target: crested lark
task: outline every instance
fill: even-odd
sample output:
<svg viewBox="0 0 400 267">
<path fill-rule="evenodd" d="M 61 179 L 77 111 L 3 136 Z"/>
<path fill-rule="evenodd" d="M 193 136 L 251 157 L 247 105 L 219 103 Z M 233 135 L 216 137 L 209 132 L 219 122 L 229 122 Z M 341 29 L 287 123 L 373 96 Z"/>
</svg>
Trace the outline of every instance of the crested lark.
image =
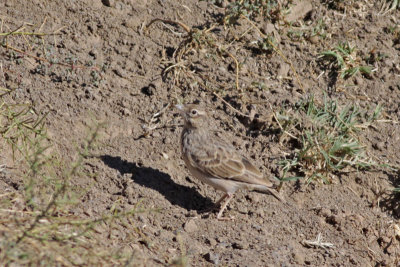
<svg viewBox="0 0 400 267">
<path fill-rule="evenodd" d="M 262 173 L 246 158 L 239 154 L 234 147 L 215 136 L 211 134 L 207 128 L 207 113 L 197 105 L 192 104 L 186 105 L 176 105 L 180 112 L 184 120 L 184 128 L 181 135 L 181 149 L 183 157 L 187 167 L 193 176 L 202 181 L 225 193 L 216 203 L 216 205 L 222 204 L 216 219 L 223 220 L 228 218 L 221 217 L 224 210 L 236 191 L 239 189 L 246 189 L 259 191 L 271 194 L 279 200 L 283 200 L 277 191 L 273 188 L 273 184 L 263 177 Z"/>
</svg>

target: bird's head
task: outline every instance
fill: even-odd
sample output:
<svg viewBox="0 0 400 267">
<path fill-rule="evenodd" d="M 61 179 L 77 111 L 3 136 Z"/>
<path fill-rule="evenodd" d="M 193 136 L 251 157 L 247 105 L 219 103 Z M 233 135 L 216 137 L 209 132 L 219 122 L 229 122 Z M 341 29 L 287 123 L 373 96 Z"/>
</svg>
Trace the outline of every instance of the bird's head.
<svg viewBox="0 0 400 267">
<path fill-rule="evenodd" d="M 179 111 L 179 112 L 183 118 L 184 119 L 185 127 L 190 128 L 200 128 L 204 126 L 206 121 L 207 116 L 207 112 L 200 106 L 196 104 L 179 104 L 175 106 Z"/>
</svg>

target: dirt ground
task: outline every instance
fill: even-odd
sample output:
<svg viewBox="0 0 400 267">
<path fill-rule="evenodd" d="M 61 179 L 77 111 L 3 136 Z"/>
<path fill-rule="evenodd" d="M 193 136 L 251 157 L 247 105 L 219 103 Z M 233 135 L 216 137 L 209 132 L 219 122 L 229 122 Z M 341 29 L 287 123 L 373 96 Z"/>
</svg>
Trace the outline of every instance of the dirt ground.
<svg viewBox="0 0 400 267">
<path fill-rule="evenodd" d="M 185 255 L 188 266 L 400 266 L 400 235 L 395 236 L 400 214 L 400 197 L 390 192 L 400 185 L 399 173 L 383 168 L 376 170 L 354 170 L 336 174 L 329 185 L 313 181 L 308 185 L 303 181 L 284 183 L 281 193 L 287 201 L 286 206 L 268 195 L 244 191 L 238 192 L 225 213 L 236 218 L 232 221 L 217 221 L 214 214 L 206 216 L 200 212 L 214 203 L 221 193 L 191 177 L 180 156 L 179 143 L 182 121 L 173 109 L 167 109 L 151 123 L 152 116 L 174 101 L 192 102 L 199 101 L 212 113 L 212 128 L 223 132 L 224 138 L 253 160 L 267 177 L 280 176 L 278 161 L 291 153 L 291 148 L 279 141 L 271 112 L 313 94 L 321 102 L 325 94 L 342 105 L 355 104 L 368 111 L 380 103 L 383 107 L 382 119 L 359 133 L 365 142 L 368 154 L 380 163 L 400 164 L 398 153 L 400 149 L 400 47 L 400 10 L 385 13 L 380 9 L 384 1 L 301 1 L 294 12 L 286 14 L 278 21 L 257 18 L 254 22 L 262 32 L 272 34 L 287 61 L 277 53 L 260 53 L 253 44 L 261 35 L 244 18 L 228 29 L 219 23 L 226 9 L 209 1 L 181 0 L 110 1 L 109 7 L 99 0 L 28 1 L 8 0 L 0 2 L 1 32 L 9 32 L 27 23 L 39 26 L 41 32 L 57 33 L 29 46 L 24 38 L 10 38 L 13 47 L 23 50 L 26 54 L 0 47 L 0 87 L 14 89 L 7 98 L 14 103 L 31 103 L 38 114 L 47 114 L 45 125 L 53 145 L 52 150 L 67 161 L 72 160 L 76 147 L 86 137 L 88 125 L 94 120 L 105 123 L 93 156 L 85 160 L 83 171 L 88 174 L 86 180 L 80 176 L 70 182 L 87 190 L 71 213 L 80 218 L 96 218 L 118 203 L 121 210 L 128 210 L 138 205 L 146 211 L 132 216 L 131 224 L 141 232 L 132 238 L 132 227 L 114 222 L 111 230 L 104 225 L 104 231 L 98 231 L 105 248 L 123 250 L 133 255 L 132 265 L 155 266 L 169 265 L 176 256 Z M 348 40 L 357 50 L 363 63 L 373 66 L 374 71 L 369 75 L 358 74 L 348 79 L 335 76 L 331 66 L 320 63 L 320 53 Z M 181 57 L 181 72 L 168 72 L 167 68 L 176 64 L 174 55 L 187 35 L 183 27 L 159 21 L 145 27 L 154 18 L 179 21 L 191 28 L 205 29 L 217 25 L 210 32 L 216 39 L 216 47 L 225 39 L 222 55 L 211 55 L 205 46 L 196 47 Z M 21 175 L 8 147 L 3 144 L 0 163 L 9 167 L 7 172 L 0 174 L 0 188 L 3 192 L 24 189 Z M 312 38 L 293 34 L 293 28 L 305 33 L 323 20 L 325 34 Z M 51 63 L 60 62 L 82 66 L 74 69 L 41 61 L 35 57 L 47 58 Z M 256 117 L 265 119 L 261 126 L 242 114 L 250 114 L 253 109 Z M 305 241 L 315 241 L 319 235 L 325 246 L 307 246 Z M 230 54 L 240 62 L 237 85 L 235 63 Z M 381 59 L 367 62 L 367 54 Z M 145 134 L 148 127 L 153 127 L 149 134 Z"/>
</svg>

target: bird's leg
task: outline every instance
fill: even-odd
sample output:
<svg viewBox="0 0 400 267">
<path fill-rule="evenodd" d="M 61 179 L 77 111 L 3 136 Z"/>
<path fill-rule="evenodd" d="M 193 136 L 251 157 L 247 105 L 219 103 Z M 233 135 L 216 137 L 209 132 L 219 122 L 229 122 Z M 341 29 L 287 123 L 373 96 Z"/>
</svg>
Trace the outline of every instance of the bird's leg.
<svg viewBox="0 0 400 267">
<path fill-rule="evenodd" d="M 228 194 L 225 193 L 216 203 L 211 206 L 213 207 L 210 207 L 203 209 L 198 213 L 208 213 L 212 211 L 217 210 L 217 208 L 219 208 L 221 202 L 227 197 L 228 197 Z"/>
<path fill-rule="evenodd" d="M 234 194 L 232 193 L 227 193 L 218 201 L 217 202 L 218 204 L 224 200 L 225 199 L 226 199 L 223 204 L 222 204 L 218 213 L 217 218 L 219 220 L 231 220 L 234 218 L 222 217 L 223 212 L 226 208 L 231 199 L 233 198 Z"/>
<path fill-rule="evenodd" d="M 214 205 L 214 207 L 218 207 L 225 198 L 228 197 L 228 193 L 226 193 L 217 201 L 216 202 Z"/>
</svg>

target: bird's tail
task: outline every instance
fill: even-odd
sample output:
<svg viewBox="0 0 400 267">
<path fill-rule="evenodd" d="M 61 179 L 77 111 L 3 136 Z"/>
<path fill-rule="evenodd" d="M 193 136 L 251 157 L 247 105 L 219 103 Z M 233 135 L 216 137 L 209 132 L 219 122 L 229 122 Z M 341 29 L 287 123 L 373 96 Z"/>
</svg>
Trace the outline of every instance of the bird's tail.
<svg viewBox="0 0 400 267">
<path fill-rule="evenodd" d="M 273 188 L 262 185 L 255 185 L 253 189 L 254 190 L 258 192 L 271 194 L 272 195 L 277 199 L 282 202 L 286 203 L 285 199 L 281 196 L 279 192 Z"/>
</svg>

